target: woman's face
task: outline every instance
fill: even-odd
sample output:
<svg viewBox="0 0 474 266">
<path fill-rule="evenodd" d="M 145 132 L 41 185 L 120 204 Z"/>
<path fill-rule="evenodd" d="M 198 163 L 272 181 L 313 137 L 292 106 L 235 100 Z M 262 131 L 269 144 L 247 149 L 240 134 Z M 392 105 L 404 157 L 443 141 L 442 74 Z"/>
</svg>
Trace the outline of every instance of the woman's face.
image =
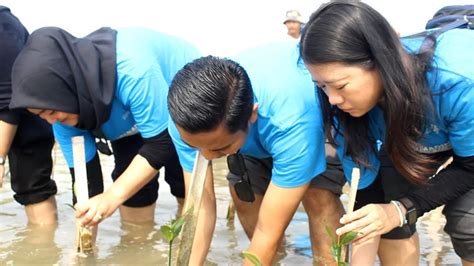
<svg viewBox="0 0 474 266">
<path fill-rule="evenodd" d="M 383 97 L 383 92 L 382 83 L 377 69 L 369 69 L 359 66 L 353 66 L 335 62 L 336 63 L 312 64 L 305 64 L 312 75 L 313 80 L 319 88 L 323 90 L 327 96 L 331 105 L 336 105 L 338 108 L 354 117 L 361 117 L 372 109 Z"/>
<path fill-rule="evenodd" d="M 49 124 L 53 124 L 57 122 L 71 126 L 75 126 L 77 125 L 79 121 L 79 117 L 77 114 L 73 114 L 59 111 L 40 109 L 28 108 L 28 112 L 29 111 L 34 114 L 37 115 L 48 122 Z"/>
</svg>

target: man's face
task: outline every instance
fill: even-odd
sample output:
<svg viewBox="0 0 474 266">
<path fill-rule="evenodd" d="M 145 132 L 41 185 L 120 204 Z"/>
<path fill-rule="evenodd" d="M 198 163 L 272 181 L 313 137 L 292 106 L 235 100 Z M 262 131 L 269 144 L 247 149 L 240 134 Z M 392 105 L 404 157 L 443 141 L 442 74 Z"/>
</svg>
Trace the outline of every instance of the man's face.
<svg viewBox="0 0 474 266">
<path fill-rule="evenodd" d="M 209 160 L 216 159 L 230 154 L 234 154 L 238 152 L 240 148 L 244 145 L 249 131 L 238 130 L 236 133 L 232 133 L 222 124 L 216 128 L 208 132 L 194 133 L 194 134 L 187 132 L 176 124 L 176 127 L 183 141 L 190 146 L 199 150 L 204 157 Z M 248 121 L 248 128 L 254 123 L 256 122 L 258 114 L 258 103 L 255 103 L 252 109 L 252 113 Z"/>
<path fill-rule="evenodd" d="M 184 142 L 190 146 L 199 150 L 204 157 L 209 160 L 215 159 L 231 154 L 237 153 L 240 148 L 244 145 L 247 136 L 247 132 L 240 130 L 235 133 L 230 133 L 226 127 L 220 124 L 216 129 L 207 132 L 197 133 L 192 134 L 187 132 L 177 125 L 176 126 Z"/>
<path fill-rule="evenodd" d="M 301 23 L 297 21 L 286 21 L 285 24 L 287 28 L 288 32 L 287 31 L 288 35 L 295 37 L 293 36 L 295 36 L 299 37 L 301 29 Z"/>
</svg>

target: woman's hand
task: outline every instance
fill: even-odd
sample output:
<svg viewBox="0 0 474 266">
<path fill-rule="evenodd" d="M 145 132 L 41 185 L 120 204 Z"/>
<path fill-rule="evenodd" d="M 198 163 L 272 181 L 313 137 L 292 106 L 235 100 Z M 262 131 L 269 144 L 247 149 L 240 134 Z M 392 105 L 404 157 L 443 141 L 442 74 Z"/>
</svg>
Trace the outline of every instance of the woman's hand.
<svg viewBox="0 0 474 266">
<path fill-rule="evenodd" d="M 400 226 L 400 217 L 397 209 L 394 204 L 388 203 L 390 204 L 369 204 L 353 212 L 353 213 L 344 215 L 340 220 L 340 222 L 345 225 L 336 230 L 336 234 L 341 235 L 347 232 L 352 231 L 359 233 L 353 243 L 357 244 L 361 244 L 375 237 L 386 233 L 399 226 Z M 402 212 L 403 216 L 405 211 L 403 208 Z"/>
<path fill-rule="evenodd" d="M 76 212 L 75 214 L 77 219 L 80 219 L 81 226 L 94 226 L 96 225 L 106 218 L 112 215 L 115 211 L 121 204 L 121 201 L 114 196 L 110 193 L 104 192 L 89 199 L 86 203 L 80 204 L 76 204 L 75 208 Z"/>
</svg>

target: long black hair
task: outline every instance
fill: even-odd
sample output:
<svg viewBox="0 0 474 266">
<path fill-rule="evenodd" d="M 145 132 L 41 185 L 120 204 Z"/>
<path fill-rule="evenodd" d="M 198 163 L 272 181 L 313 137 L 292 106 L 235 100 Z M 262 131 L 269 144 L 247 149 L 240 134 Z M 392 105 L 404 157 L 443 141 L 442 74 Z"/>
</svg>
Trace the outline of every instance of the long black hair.
<svg viewBox="0 0 474 266">
<path fill-rule="evenodd" d="M 383 85 L 383 98 L 380 104 L 384 111 L 387 131 L 384 144 L 391 159 L 398 171 L 407 178 L 416 183 L 423 183 L 426 177 L 432 172 L 431 166 L 432 160 L 427 156 L 417 151 L 417 142 L 423 134 L 432 104 L 424 73 L 429 70 L 431 60 L 426 54 L 410 55 L 403 48 L 398 35 L 383 16 L 368 5 L 358 1 L 332 1 L 321 7 L 312 15 L 303 32 L 300 43 L 300 51 L 303 61 L 307 64 L 321 64 L 335 62 L 351 65 L 355 65 L 378 71 Z M 335 129 L 336 134 L 343 134 L 345 141 L 345 154 L 352 157 L 355 162 L 368 167 L 368 153 L 374 149 L 374 139 L 368 128 L 368 114 L 358 118 L 350 116 L 329 103 L 328 98 L 322 91 L 318 90 L 324 120 L 326 136 L 330 141 L 335 142 L 331 130 Z M 336 128 L 335 117 L 338 123 Z"/>
</svg>

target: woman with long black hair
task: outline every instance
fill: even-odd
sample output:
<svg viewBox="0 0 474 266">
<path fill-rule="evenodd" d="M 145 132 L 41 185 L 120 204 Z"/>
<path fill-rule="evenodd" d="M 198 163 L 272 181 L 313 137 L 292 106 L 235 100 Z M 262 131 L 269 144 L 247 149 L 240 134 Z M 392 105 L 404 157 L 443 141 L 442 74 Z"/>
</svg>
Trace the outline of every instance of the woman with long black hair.
<svg viewBox="0 0 474 266">
<path fill-rule="evenodd" d="M 383 16 L 369 6 L 358 1 L 333 1 L 319 8 L 311 17 L 305 29 L 300 42 L 301 56 L 312 75 L 321 103 L 327 137 L 338 145 L 337 150 L 348 180 L 353 167 L 360 167 L 362 171 L 356 206 L 358 210 L 342 218 L 341 222 L 345 225 L 336 231 L 339 235 L 352 230 L 360 233 L 354 244 L 353 264 L 373 263 L 377 250 L 383 264 L 416 265 L 419 260 L 419 250 L 415 224 L 416 218 L 437 207 L 446 204 L 443 212 L 448 220 L 445 229 L 450 236 L 455 250 L 465 265 L 474 265 L 474 190 L 474 49 L 474 31 L 467 29 L 455 29 L 447 31 L 434 38 L 428 33 L 400 40 L 397 34 Z M 437 174 L 437 169 L 451 156 L 454 161 Z"/>
</svg>

